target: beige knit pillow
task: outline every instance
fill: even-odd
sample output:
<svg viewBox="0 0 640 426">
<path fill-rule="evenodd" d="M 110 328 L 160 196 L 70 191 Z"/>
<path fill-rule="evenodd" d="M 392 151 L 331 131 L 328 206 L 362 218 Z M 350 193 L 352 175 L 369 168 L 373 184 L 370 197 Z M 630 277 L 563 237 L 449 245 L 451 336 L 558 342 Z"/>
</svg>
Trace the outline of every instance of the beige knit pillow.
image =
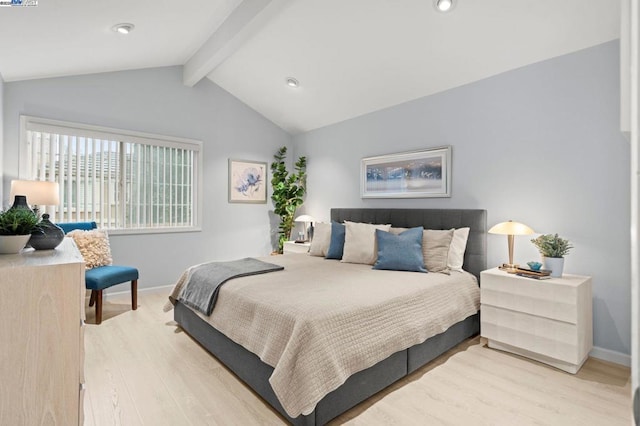
<svg viewBox="0 0 640 426">
<path fill-rule="evenodd" d="M 426 269 L 430 272 L 437 272 L 450 273 L 447 264 L 450 245 L 454 234 L 454 229 L 448 230 L 424 230 L 423 235 L 423 252 Z"/>
<path fill-rule="evenodd" d="M 313 238 L 311 242 L 309 253 L 312 256 L 318 256 L 325 257 L 327 253 L 330 244 L 331 236 L 331 223 L 326 223 L 319 222 L 315 224 Z"/>
<path fill-rule="evenodd" d="M 66 234 L 74 240 L 84 259 L 86 269 L 91 269 L 100 266 L 112 265 L 112 259 L 107 231 L 95 229 L 89 231 L 79 230 L 75 230 Z"/>
<path fill-rule="evenodd" d="M 341 262 L 348 263 L 356 263 L 373 265 L 377 259 L 377 244 L 375 234 L 376 228 L 388 232 L 391 226 L 390 225 L 358 223 L 345 221 L 345 241 L 343 255 Z"/>
</svg>

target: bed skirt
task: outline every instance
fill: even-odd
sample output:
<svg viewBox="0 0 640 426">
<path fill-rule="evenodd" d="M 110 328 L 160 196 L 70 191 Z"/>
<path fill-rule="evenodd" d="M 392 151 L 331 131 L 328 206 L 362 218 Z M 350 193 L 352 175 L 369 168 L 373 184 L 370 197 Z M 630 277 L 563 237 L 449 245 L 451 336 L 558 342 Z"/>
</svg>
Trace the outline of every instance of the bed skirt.
<svg viewBox="0 0 640 426">
<path fill-rule="evenodd" d="M 288 416 L 278 400 L 269 383 L 269 379 L 274 368 L 262 362 L 257 356 L 231 340 L 210 325 L 179 301 L 174 308 L 174 319 L 184 330 L 217 358 L 264 399 L 287 420 L 296 426 L 301 425 L 310 426 L 323 425 L 393 383 L 416 370 L 468 338 L 479 333 L 479 312 L 452 326 L 444 332 L 428 339 L 423 343 L 398 352 L 372 366 L 349 377 L 343 385 L 326 395 L 317 405 L 314 411 L 308 415 L 292 418 Z"/>
</svg>

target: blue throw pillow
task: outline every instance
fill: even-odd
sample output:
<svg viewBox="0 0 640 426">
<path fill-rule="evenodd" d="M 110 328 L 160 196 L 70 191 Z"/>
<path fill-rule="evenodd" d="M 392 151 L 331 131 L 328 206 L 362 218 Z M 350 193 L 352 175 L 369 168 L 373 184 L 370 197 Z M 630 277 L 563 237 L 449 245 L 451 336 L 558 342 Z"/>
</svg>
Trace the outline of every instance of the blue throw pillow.
<svg viewBox="0 0 640 426">
<path fill-rule="evenodd" d="M 379 230 L 375 230 L 378 249 L 378 258 L 372 269 L 374 269 L 421 272 L 427 272 L 425 267 L 422 249 L 423 227 L 416 227 L 405 231 L 398 235 Z"/>
<path fill-rule="evenodd" d="M 327 259 L 342 259 L 345 241 L 345 225 L 335 222 L 331 222 L 331 235 L 330 244 L 326 256 Z"/>
</svg>

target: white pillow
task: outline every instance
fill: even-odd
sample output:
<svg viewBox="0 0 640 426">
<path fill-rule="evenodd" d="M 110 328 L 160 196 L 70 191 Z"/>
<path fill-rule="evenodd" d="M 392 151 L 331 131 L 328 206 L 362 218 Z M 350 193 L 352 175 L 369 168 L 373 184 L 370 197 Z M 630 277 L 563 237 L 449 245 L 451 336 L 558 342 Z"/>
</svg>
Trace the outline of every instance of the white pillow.
<svg viewBox="0 0 640 426">
<path fill-rule="evenodd" d="M 351 222 L 345 221 L 345 241 L 343 255 L 341 262 L 350 263 L 356 263 L 373 265 L 377 259 L 377 245 L 375 235 L 375 230 L 378 229 L 388 232 L 392 225 L 377 225 Z"/>
<path fill-rule="evenodd" d="M 447 265 L 450 270 L 458 271 L 462 271 L 462 268 L 464 260 L 464 256 L 470 228 L 467 227 L 463 228 L 455 229 L 449 249 L 448 256 Z"/>
<path fill-rule="evenodd" d="M 327 253 L 330 244 L 331 236 L 331 223 L 320 223 L 315 223 L 314 228 L 313 238 L 310 247 L 309 254 L 313 256 L 318 256 L 325 257 Z"/>
</svg>

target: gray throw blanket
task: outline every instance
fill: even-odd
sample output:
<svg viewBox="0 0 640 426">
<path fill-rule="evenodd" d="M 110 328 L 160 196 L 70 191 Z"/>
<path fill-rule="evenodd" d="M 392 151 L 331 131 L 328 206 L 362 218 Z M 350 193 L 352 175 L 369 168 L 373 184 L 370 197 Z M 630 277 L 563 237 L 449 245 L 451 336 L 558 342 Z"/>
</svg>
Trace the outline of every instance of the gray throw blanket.
<svg viewBox="0 0 640 426">
<path fill-rule="evenodd" d="M 184 288 L 180 296 L 180 301 L 190 307 L 206 315 L 210 315 L 216 303 L 220 287 L 226 282 L 234 278 L 283 270 L 283 266 L 278 265 L 265 262 L 252 258 L 246 258 L 227 262 L 212 262 L 199 265 L 191 268 Z"/>
</svg>

